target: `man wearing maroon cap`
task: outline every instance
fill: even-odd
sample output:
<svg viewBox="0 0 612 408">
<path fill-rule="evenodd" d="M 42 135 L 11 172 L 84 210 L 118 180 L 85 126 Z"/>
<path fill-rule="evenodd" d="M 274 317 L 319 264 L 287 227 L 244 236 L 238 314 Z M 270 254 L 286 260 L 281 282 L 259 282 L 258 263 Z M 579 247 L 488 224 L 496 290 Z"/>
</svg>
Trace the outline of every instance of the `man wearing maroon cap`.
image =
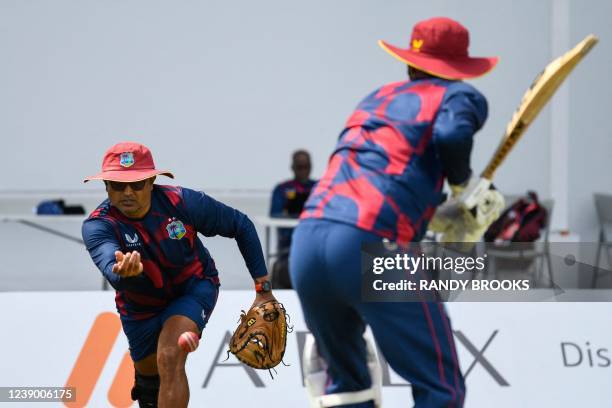
<svg viewBox="0 0 612 408">
<path fill-rule="evenodd" d="M 437 207 L 443 200 L 442 188 L 446 179 L 455 195 L 462 190 L 471 177 L 470 158 L 474 135 L 483 125 L 487 116 L 487 101 L 480 92 L 462 80 L 484 75 L 496 66 L 497 58 L 475 58 L 468 55 L 469 35 L 467 29 L 457 22 L 447 18 L 435 18 L 415 24 L 408 49 L 402 49 L 381 41 L 382 48 L 407 66 L 410 79 L 382 86 L 363 99 L 349 118 L 332 154 L 326 171 L 306 202 L 300 223 L 293 234 L 289 267 L 294 287 L 298 293 L 306 321 L 316 341 L 316 349 L 326 364 L 315 364 L 304 373 L 312 406 L 372 407 L 380 405 L 380 392 L 363 335 L 366 325 L 370 326 L 384 356 L 394 370 L 411 384 L 416 407 L 461 407 L 464 401 L 465 387 L 458 361 L 450 323 L 442 304 L 430 302 L 364 302 L 361 298 L 361 244 L 389 240 L 404 245 L 421 240 Z M 328 368 L 322 375 L 317 371 L 322 365 Z M 313 361 L 312 356 L 305 356 L 303 361 Z"/>
<path fill-rule="evenodd" d="M 149 149 L 139 143 L 125 143 L 115 144 L 106 152 L 100 173 L 84 180 L 104 180 L 108 196 L 83 224 L 82 233 L 85 244 L 94 262 L 116 291 L 116 304 L 129 345 L 136 372 L 135 384 L 132 390 L 132 400 L 138 400 L 140 407 L 186 407 L 189 399 L 189 390 L 185 370 L 187 353 L 178 343 L 180 336 L 186 332 L 192 352 L 215 306 L 219 285 L 218 272 L 209 253 L 197 236 L 198 232 L 206 236 L 219 235 L 235 239 L 253 280 L 256 291 L 254 305 L 273 299 L 261 246 L 253 224 L 246 215 L 215 200 L 204 193 L 181 187 L 153 184 L 157 175 L 173 176 L 170 172 L 156 169 Z"/>
</svg>

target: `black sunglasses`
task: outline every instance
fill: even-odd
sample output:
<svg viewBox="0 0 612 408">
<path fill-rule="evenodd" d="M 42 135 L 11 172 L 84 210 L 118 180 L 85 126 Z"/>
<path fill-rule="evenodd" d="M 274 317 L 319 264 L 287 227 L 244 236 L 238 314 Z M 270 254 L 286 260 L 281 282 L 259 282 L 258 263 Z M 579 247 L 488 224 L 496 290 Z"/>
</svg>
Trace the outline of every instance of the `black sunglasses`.
<svg viewBox="0 0 612 408">
<path fill-rule="evenodd" d="M 106 184 L 110 186 L 112 190 L 119 192 L 125 191 L 126 187 L 129 185 L 132 191 L 139 191 L 143 190 L 148 180 L 143 180 L 135 182 L 122 182 L 110 181 L 106 181 Z"/>
</svg>

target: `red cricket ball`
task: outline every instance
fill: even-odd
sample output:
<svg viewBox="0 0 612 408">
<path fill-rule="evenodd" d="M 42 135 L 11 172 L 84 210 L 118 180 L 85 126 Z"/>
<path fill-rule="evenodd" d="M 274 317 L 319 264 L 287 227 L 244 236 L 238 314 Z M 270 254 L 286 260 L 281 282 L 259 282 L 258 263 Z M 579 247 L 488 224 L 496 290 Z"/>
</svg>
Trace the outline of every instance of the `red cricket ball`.
<svg viewBox="0 0 612 408">
<path fill-rule="evenodd" d="M 178 344 L 181 349 L 187 353 L 192 352 L 196 350 L 199 344 L 199 337 L 195 332 L 188 331 L 181 334 L 178 339 Z"/>
</svg>

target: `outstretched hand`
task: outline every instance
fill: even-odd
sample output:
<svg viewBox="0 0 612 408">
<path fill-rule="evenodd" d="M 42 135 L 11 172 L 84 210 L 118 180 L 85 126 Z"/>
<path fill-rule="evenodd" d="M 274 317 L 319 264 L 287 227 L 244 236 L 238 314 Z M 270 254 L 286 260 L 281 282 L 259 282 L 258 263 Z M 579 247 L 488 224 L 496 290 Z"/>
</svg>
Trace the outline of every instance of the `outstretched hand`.
<svg viewBox="0 0 612 408">
<path fill-rule="evenodd" d="M 140 255 L 137 251 L 129 252 L 124 254 L 120 251 L 115 251 L 116 263 L 113 265 L 112 272 L 122 277 L 132 277 L 141 274 L 143 270 L 143 266 Z"/>
</svg>

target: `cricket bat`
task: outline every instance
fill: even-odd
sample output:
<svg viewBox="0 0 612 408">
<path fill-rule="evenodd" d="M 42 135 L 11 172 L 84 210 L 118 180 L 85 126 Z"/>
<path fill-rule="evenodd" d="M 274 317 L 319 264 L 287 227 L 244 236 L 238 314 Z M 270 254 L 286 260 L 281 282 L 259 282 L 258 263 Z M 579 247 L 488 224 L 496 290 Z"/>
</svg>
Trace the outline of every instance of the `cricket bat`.
<svg viewBox="0 0 612 408">
<path fill-rule="evenodd" d="M 570 73 L 586 55 L 598 43 L 598 38 L 590 34 L 573 48 L 548 64 L 544 69 L 534 80 L 529 88 L 523 96 L 520 104 L 507 126 L 506 130 L 500 143 L 485 169 L 481 174 L 480 179 L 470 184 L 463 192 L 458 199 L 462 207 L 469 209 L 474 208 L 491 185 L 495 172 L 503 162 L 517 142 Z"/>
</svg>

